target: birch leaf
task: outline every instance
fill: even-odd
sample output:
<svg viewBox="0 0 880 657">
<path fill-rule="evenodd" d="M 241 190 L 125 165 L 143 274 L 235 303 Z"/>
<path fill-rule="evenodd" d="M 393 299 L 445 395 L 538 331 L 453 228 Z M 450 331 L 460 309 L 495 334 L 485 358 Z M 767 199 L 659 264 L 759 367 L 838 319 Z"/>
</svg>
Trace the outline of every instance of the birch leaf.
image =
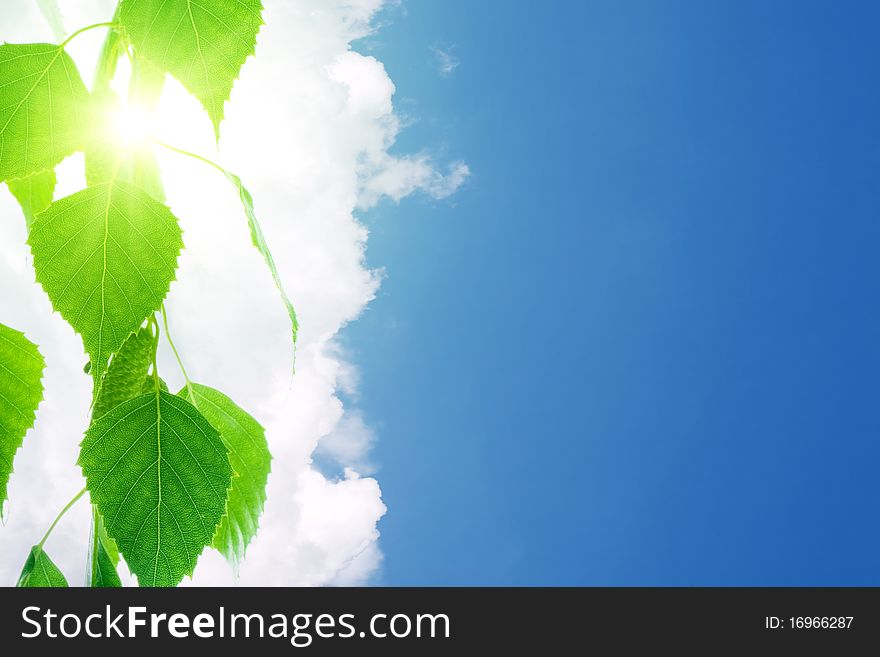
<svg viewBox="0 0 880 657">
<path fill-rule="evenodd" d="M 266 486 L 271 467 L 271 458 L 263 427 L 250 415 L 223 393 L 207 386 L 192 384 L 192 395 L 186 387 L 178 394 L 195 405 L 208 421 L 218 432 L 229 453 L 230 464 L 235 474 L 231 485 L 226 513 L 213 539 L 213 545 L 236 569 L 244 559 L 246 548 L 257 532 L 266 497 Z"/>
<path fill-rule="evenodd" d="M 79 461 L 92 499 L 104 519 L 107 533 L 117 544 L 119 551 L 141 586 L 174 586 L 193 572 L 200 554 L 211 541 L 224 514 L 232 473 L 226 449 L 217 432 L 191 403 L 166 392 L 156 390 L 123 403 L 93 423 L 82 442 Z"/>
<path fill-rule="evenodd" d="M 17 586 L 21 588 L 45 588 L 68 587 L 67 580 L 45 551 L 39 546 L 34 546 L 31 551 L 21 573 Z"/>
<path fill-rule="evenodd" d="M 286 292 L 281 279 L 274 259 L 256 216 L 253 199 L 250 193 L 244 186 L 238 176 L 221 168 L 225 176 L 235 187 L 247 217 L 252 243 L 262 256 L 280 294 L 281 298 L 289 317 L 291 324 L 292 341 L 295 349 L 299 325 L 295 309 Z"/>
<path fill-rule="evenodd" d="M 258 0 L 122 0 L 120 20 L 135 46 L 137 55 L 151 61 L 155 66 L 177 78 L 204 106 L 214 126 L 215 135 L 219 140 L 219 126 L 223 118 L 225 102 L 229 99 L 233 85 L 247 57 L 254 54 L 257 34 L 262 24 L 262 3 Z"/>
<path fill-rule="evenodd" d="M 10 191 L 19 203 L 25 217 L 26 226 L 29 231 L 33 222 L 35 215 L 44 210 L 52 203 L 56 184 L 56 176 L 54 170 L 47 170 L 31 174 L 25 178 L 8 180 L 7 184 Z"/>
<path fill-rule="evenodd" d="M 0 511 L 7 497 L 7 485 L 12 472 L 14 455 L 21 446 L 26 434 L 34 424 L 36 411 L 43 397 L 42 377 L 45 366 L 45 362 L 37 347 L 21 333 L 0 323 Z"/>
<path fill-rule="evenodd" d="M 37 281 L 43 286 L 55 308 L 82 337 L 90 362 L 97 395 L 108 360 L 161 304 L 175 275 L 178 255 L 183 245 L 181 231 L 177 220 L 168 208 L 132 184 L 117 180 L 87 188 L 52 204 L 47 210 L 37 215 L 28 240 L 33 255 Z"/>
<path fill-rule="evenodd" d="M 25 177 L 36 172 L 52 169 L 74 151 L 82 150 L 86 144 L 91 126 L 90 96 L 73 61 L 61 46 L 49 44 L 2 44 L 0 48 L 0 181 Z"/>
</svg>

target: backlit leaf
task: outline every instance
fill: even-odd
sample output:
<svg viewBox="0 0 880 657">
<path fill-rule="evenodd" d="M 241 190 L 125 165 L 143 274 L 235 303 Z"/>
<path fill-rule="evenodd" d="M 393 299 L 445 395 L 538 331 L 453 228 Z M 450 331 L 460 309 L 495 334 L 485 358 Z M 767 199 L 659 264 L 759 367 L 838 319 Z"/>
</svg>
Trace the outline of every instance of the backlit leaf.
<svg viewBox="0 0 880 657">
<path fill-rule="evenodd" d="M 299 325 L 294 307 L 285 290 L 272 255 L 255 213 L 253 199 L 250 193 L 243 185 L 239 177 L 232 173 L 221 168 L 228 180 L 235 186 L 247 217 L 252 243 L 262 256 L 268 268 L 279 291 L 291 322 L 292 340 L 294 348 L 297 340 Z"/>
<path fill-rule="evenodd" d="M 34 546 L 29 554 L 16 587 L 30 588 L 68 587 L 68 583 L 65 577 L 46 553 L 40 546 Z"/>
<path fill-rule="evenodd" d="M 120 552 L 141 586 L 175 586 L 187 575 L 191 575 L 201 552 L 211 541 L 224 514 L 232 473 L 226 449 L 217 432 L 192 404 L 174 395 L 154 390 L 122 404 L 94 422 L 88 430 L 82 443 L 79 461 L 93 501 L 104 518 L 108 535 L 115 540 Z"/>
<path fill-rule="evenodd" d="M 90 98 L 73 61 L 61 46 L 49 44 L 5 44 L 0 47 L 0 181 L 25 177 L 36 172 L 52 169 L 74 151 L 83 149 L 87 140 L 91 122 Z"/>
<path fill-rule="evenodd" d="M 212 388 L 197 384 L 192 384 L 192 395 L 187 387 L 178 394 L 193 403 L 213 427 L 217 430 L 229 453 L 229 460 L 235 474 L 229 493 L 226 513 L 213 539 L 213 545 L 236 569 L 244 557 L 247 546 L 257 533 L 260 518 L 266 498 L 266 485 L 271 466 L 271 458 L 263 427 L 251 416 L 224 394 Z"/>
<path fill-rule="evenodd" d="M 36 411 L 43 397 L 42 377 L 45 363 L 37 347 L 21 333 L 0 323 L 0 511 L 7 497 L 7 485 L 12 472 L 14 455 L 21 445 L 27 432 L 34 424 Z"/>
<path fill-rule="evenodd" d="M 116 567 L 113 564 L 103 543 L 99 541 L 97 545 L 97 552 L 96 561 L 93 567 L 91 585 L 92 587 L 113 588 L 122 586 Z"/>
<path fill-rule="evenodd" d="M 158 310 L 174 278 L 178 255 L 183 245 L 180 227 L 169 209 L 132 184 L 117 180 L 88 188 L 58 201 L 36 217 L 28 240 L 33 254 L 36 277 L 47 293 L 54 307 L 82 337 L 89 357 L 97 394 L 110 355 L 118 351 L 130 334 L 138 329 L 149 315 Z"/>
<path fill-rule="evenodd" d="M 135 46 L 136 54 L 149 60 L 160 69 L 173 75 L 194 95 L 201 101 L 214 125 L 215 135 L 219 137 L 219 125 L 223 118 L 225 103 L 247 57 L 254 54 L 257 34 L 262 24 L 262 3 L 257 0 L 122 0 L 120 20 Z"/>
<path fill-rule="evenodd" d="M 10 191 L 19 203 L 25 216 L 26 226 L 29 231 L 36 214 L 43 211 L 52 203 L 56 182 L 56 176 L 54 170 L 47 170 L 31 174 L 25 178 L 8 180 L 7 184 Z"/>
<path fill-rule="evenodd" d="M 89 587 L 113 588 L 122 586 L 116 567 L 119 560 L 115 545 L 107 535 L 103 525 L 103 519 L 100 513 L 94 508 L 93 513 L 92 542 L 92 548 L 89 553 Z M 108 549 L 108 543 L 113 546 Z"/>
</svg>

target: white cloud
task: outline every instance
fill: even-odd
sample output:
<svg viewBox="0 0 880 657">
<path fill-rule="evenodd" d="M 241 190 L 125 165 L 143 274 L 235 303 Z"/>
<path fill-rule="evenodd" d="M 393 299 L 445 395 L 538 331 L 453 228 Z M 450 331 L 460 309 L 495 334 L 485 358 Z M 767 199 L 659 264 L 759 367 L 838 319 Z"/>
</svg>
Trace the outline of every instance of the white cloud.
<svg viewBox="0 0 880 657">
<path fill-rule="evenodd" d="M 361 474 L 371 474 L 375 471 L 375 467 L 369 458 L 370 450 L 376 439 L 375 431 L 367 425 L 361 413 L 354 411 L 349 411 L 343 416 L 333 431 L 321 440 L 315 455 L 328 457 L 337 463 L 350 466 Z"/>
<path fill-rule="evenodd" d="M 453 55 L 450 48 L 444 49 L 436 46 L 431 48 L 435 56 L 439 74 L 443 77 L 449 77 L 460 65 L 460 60 Z"/>
<path fill-rule="evenodd" d="M 241 569 L 241 583 L 289 585 L 355 584 L 367 581 L 381 564 L 377 523 L 386 511 L 377 480 L 360 476 L 371 471 L 368 452 L 376 437 L 355 407 L 345 408 L 337 393 L 356 393 L 357 374 L 334 342 L 338 331 L 361 313 L 377 292 L 381 276 L 365 267 L 364 253 L 368 232 L 354 214 L 386 196 L 396 201 L 418 190 L 441 199 L 455 192 L 469 174 L 465 163 L 452 163 L 442 173 L 427 155 L 393 156 L 388 153 L 401 126 L 392 106 L 394 86 L 380 61 L 351 51 L 350 42 L 365 35 L 383 0 L 266 0 L 266 23 L 259 38 L 258 57 L 247 62 L 227 108 L 219 159 L 244 178 L 302 323 L 295 378 L 290 375 L 288 321 L 259 255 L 250 247 L 246 224 L 233 192 L 215 172 L 174 154 L 160 153 L 170 205 L 182 222 L 187 245 L 168 303 L 174 336 L 193 378 L 226 391 L 264 423 L 275 459 L 262 527 Z M 20 328 L 41 345 L 48 362 L 45 399 L 37 423 L 15 461 L 6 526 L 0 529 L 0 584 L 13 584 L 30 546 L 37 541 L 58 510 L 82 484 L 76 462 L 79 441 L 88 421 L 89 382 L 80 369 L 85 361 L 80 340 L 50 306 L 34 279 L 19 211 L 10 194 L 0 193 L 0 321 Z M 170 82 L 164 98 L 163 140 L 211 156 L 214 149 L 210 125 L 199 105 L 175 82 Z M 73 584 L 81 583 L 88 530 L 87 505 L 79 505 L 58 527 L 46 547 Z M 11 42 L 52 38 L 30 0 L 6 2 L 1 38 Z M 91 0 L 65 8 L 66 29 L 103 20 L 112 12 L 112 0 Z M 231 584 L 232 572 L 214 551 L 204 552 L 193 584 Z M 80 37 L 70 47 L 85 73 L 91 70 L 101 38 L 97 31 Z M 326 478 L 311 465 L 317 446 L 347 468 L 341 481 Z M 73 157 L 61 166 L 63 194 L 82 186 L 81 158 Z M 173 358 L 164 347 L 160 367 L 170 384 L 181 384 Z"/>
<path fill-rule="evenodd" d="M 366 175 L 362 177 L 359 207 L 366 209 L 374 206 L 381 198 L 386 197 L 398 202 L 403 198 L 421 190 L 436 199 L 444 199 L 455 193 L 470 175 L 470 168 L 463 162 L 454 162 L 448 165 L 445 172 L 440 171 L 428 155 L 394 157 L 385 153 L 378 161 L 370 164 Z"/>
</svg>

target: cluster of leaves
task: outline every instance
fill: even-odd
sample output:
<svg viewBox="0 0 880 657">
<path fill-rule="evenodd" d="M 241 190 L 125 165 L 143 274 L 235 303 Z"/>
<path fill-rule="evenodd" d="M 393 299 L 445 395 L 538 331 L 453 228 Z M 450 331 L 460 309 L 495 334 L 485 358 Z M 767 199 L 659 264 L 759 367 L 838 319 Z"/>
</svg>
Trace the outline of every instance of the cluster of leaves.
<svg viewBox="0 0 880 657">
<path fill-rule="evenodd" d="M 79 461 L 87 486 L 72 502 L 87 493 L 94 508 L 87 583 L 92 586 L 120 586 L 117 566 L 121 557 L 142 586 L 174 586 L 193 571 L 206 545 L 219 550 L 236 569 L 258 528 L 271 459 L 263 429 L 257 421 L 221 391 L 189 381 L 177 395 L 169 391 L 158 371 L 159 312 L 168 331 L 163 303 L 176 274 L 178 257 L 184 245 L 178 220 L 166 205 L 152 144 L 129 148 L 107 128 L 119 102 L 111 87 L 120 57 L 131 60 L 130 100 L 150 110 L 159 102 L 166 75 L 173 75 L 203 104 L 218 140 L 225 106 L 241 67 L 254 50 L 263 15 L 259 0 L 120 0 L 112 22 L 83 28 L 61 44 L 5 44 L 0 47 L 0 178 L 20 202 L 25 218 L 36 277 L 55 308 L 82 338 L 93 385 L 92 421 L 81 443 Z M 45 364 L 38 348 L 21 333 L 0 323 L 0 505 L 5 504 L 14 456 L 36 419 Z M 254 245 L 264 258 L 289 313 L 295 343 L 298 324 L 254 212 L 253 199 L 237 176 L 201 157 L 167 146 L 218 168 L 241 201 Z M 75 36 L 94 27 L 108 29 L 92 90 L 88 90 L 65 46 Z M 46 536 L 28 555 L 18 586 L 66 586 L 68 582 L 43 549 Z M 55 166 L 75 151 L 85 152 L 87 188 L 55 201 Z"/>
</svg>

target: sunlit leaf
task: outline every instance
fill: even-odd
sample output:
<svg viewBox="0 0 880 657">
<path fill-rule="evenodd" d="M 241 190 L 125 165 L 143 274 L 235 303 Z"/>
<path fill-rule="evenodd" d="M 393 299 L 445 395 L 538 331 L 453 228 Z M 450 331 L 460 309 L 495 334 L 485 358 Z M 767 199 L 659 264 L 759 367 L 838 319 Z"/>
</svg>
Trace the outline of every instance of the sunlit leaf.
<svg viewBox="0 0 880 657">
<path fill-rule="evenodd" d="M 0 47 L 0 181 L 25 177 L 33 173 L 52 169 L 74 151 L 83 149 L 87 141 L 91 122 L 90 98 L 73 61 L 60 46 L 48 44 L 5 44 Z"/>
<path fill-rule="evenodd" d="M 122 404 L 94 422 L 88 430 L 82 443 L 79 461 L 92 499 L 105 519 L 107 534 L 116 541 L 120 552 L 141 586 L 175 586 L 187 575 L 191 574 L 204 547 L 209 545 L 224 514 L 232 473 L 226 449 L 217 432 L 192 404 L 177 396 L 155 390 Z"/>
<path fill-rule="evenodd" d="M 173 75 L 194 95 L 199 99 L 207 111 L 219 139 L 219 126 L 224 116 L 224 105 L 247 57 L 254 54 L 257 34 L 262 24 L 262 3 L 257 0 L 122 0 L 120 20 L 133 42 L 137 55 L 148 59 L 160 69 Z"/>
<path fill-rule="evenodd" d="M 26 226 L 29 231 L 36 214 L 44 210 L 52 203 L 56 182 L 56 176 L 53 169 L 32 174 L 24 178 L 8 180 L 7 184 L 10 191 L 19 203 L 25 217 Z"/>
<path fill-rule="evenodd" d="M 297 340 L 299 326 L 295 309 L 284 288 L 273 257 L 256 216 L 253 199 L 251 195 L 242 183 L 239 177 L 229 171 L 223 170 L 228 180 L 235 186 L 247 217 L 252 243 L 261 254 L 271 274 L 280 294 L 291 323 L 292 341 L 295 346 Z"/>
<path fill-rule="evenodd" d="M 34 424 L 36 411 L 43 397 L 42 377 L 45 365 L 44 360 L 37 347 L 21 333 L 0 323 L 0 511 L 7 497 L 7 485 L 13 469 L 13 459 L 27 432 Z"/>
<path fill-rule="evenodd" d="M 28 241 L 33 254 L 36 276 L 56 309 L 82 337 L 91 363 L 90 372 L 94 379 L 97 392 L 110 355 L 118 351 L 130 334 L 138 329 L 149 315 L 158 310 L 174 278 L 178 255 L 183 245 L 180 227 L 169 209 L 132 184 L 117 180 L 88 188 L 55 202 L 35 219 Z"/>
<path fill-rule="evenodd" d="M 251 416 L 220 391 L 194 383 L 191 390 L 185 388 L 178 394 L 193 403 L 219 434 L 229 453 L 229 460 L 235 475 L 230 489 L 226 515 L 218 528 L 213 540 L 213 545 L 236 569 L 244 557 L 247 546 L 257 533 L 260 518 L 266 498 L 266 485 L 271 466 L 271 458 L 263 427 Z"/>
</svg>

